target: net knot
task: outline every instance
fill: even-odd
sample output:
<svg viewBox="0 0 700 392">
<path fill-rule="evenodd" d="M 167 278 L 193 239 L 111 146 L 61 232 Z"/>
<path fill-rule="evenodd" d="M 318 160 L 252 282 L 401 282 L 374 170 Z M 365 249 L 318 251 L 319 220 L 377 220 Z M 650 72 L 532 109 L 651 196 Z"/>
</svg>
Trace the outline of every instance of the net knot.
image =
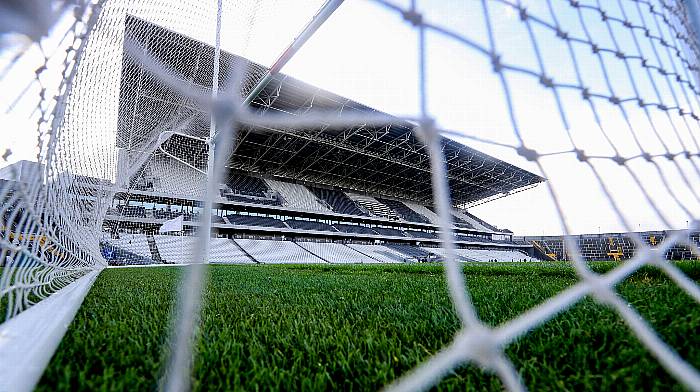
<svg viewBox="0 0 700 392">
<path fill-rule="evenodd" d="M 523 7 L 519 9 L 519 14 L 520 20 L 525 21 L 529 18 L 529 16 L 525 7 Z"/>
<path fill-rule="evenodd" d="M 626 162 L 626 159 L 623 157 L 618 155 L 611 158 L 613 161 L 614 162 L 621 166 L 624 166 Z"/>
<path fill-rule="evenodd" d="M 461 333 L 457 338 L 461 351 L 465 353 L 466 358 L 474 362 L 483 369 L 488 370 L 494 369 L 502 358 L 502 350 L 501 346 L 491 331 L 485 327 L 481 326 L 475 326 Z"/>
<path fill-rule="evenodd" d="M 539 81 L 543 86 L 550 88 L 552 88 L 554 85 L 553 79 L 548 77 L 545 75 L 541 75 Z"/>
<path fill-rule="evenodd" d="M 536 150 L 530 149 L 528 148 L 523 145 L 522 145 L 516 149 L 517 153 L 529 161 L 537 161 L 539 157 L 539 155 Z"/>
<path fill-rule="evenodd" d="M 581 90 L 582 98 L 585 100 L 589 100 L 591 96 L 591 94 L 588 88 L 584 88 Z"/>
<path fill-rule="evenodd" d="M 605 305 L 610 305 L 614 303 L 616 297 L 614 292 L 605 284 L 601 278 L 593 277 L 587 279 L 588 283 L 591 288 L 591 296 L 598 302 Z"/>
<path fill-rule="evenodd" d="M 493 71 L 497 73 L 501 73 L 503 69 L 503 65 L 501 62 L 501 56 L 495 53 L 491 53 L 491 62 L 493 69 Z"/>
<path fill-rule="evenodd" d="M 578 160 L 581 162 L 585 162 L 588 160 L 588 156 L 586 155 L 584 150 L 580 149 L 576 149 L 575 151 L 577 160 Z"/>
<path fill-rule="evenodd" d="M 412 9 L 403 12 L 402 15 L 404 19 L 414 26 L 418 26 L 422 24 L 422 20 L 423 18 L 422 14 Z"/>
</svg>

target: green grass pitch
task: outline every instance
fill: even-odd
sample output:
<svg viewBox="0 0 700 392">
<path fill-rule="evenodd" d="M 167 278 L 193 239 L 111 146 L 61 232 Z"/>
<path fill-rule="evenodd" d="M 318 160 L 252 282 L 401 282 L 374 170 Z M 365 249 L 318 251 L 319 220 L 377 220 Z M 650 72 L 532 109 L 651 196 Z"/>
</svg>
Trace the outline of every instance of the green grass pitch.
<svg viewBox="0 0 700 392">
<path fill-rule="evenodd" d="M 344 265 L 302 266 L 269 265 L 265 266 L 211 266 L 204 305 L 193 380 L 195 390 L 270 389 L 293 390 L 375 390 L 399 377 L 449 343 L 459 326 L 448 296 L 443 272 L 439 265 Z M 43 376 L 38 390 L 156 390 L 164 367 L 170 316 L 175 303 L 177 282 L 183 271 L 182 267 L 106 269 L 97 280 Z M 640 344 L 617 315 L 588 298 L 507 347 L 507 352 L 530 390 L 679 390 L 683 389 Z M 564 263 L 494 264 L 465 265 L 464 272 L 480 317 L 495 326 L 546 300 L 577 281 L 574 271 Z M 622 283 L 616 288 L 674 349 L 694 366 L 700 368 L 700 306 L 657 271 L 647 267 Z M 467 365 L 455 370 L 438 385 L 438 389 L 502 390 L 499 380 L 475 367 Z M 679 264 L 696 282 L 700 277 L 700 265 L 690 262 Z M 611 267 L 612 263 L 594 264 L 598 272 Z"/>
</svg>

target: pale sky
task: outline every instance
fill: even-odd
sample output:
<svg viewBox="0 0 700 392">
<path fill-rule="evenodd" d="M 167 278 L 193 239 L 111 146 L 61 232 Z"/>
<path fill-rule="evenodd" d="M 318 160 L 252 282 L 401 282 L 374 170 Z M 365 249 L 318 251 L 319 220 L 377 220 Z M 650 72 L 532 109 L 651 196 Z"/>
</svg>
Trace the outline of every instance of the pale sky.
<svg viewBox="0 0 700 392">
<path fill-rule="evenodd" d="M 391 114 L 415 116 L 418 112 L 418 55 L 416 30 L 399 15 L 367 0 L 347 0 L 282 71 L 306 82 Z M 487 56 L 450 38 L 428 32 L 426 73 L 428 110 L 441 127 L 510 146 L 518 146 L 501 83 Z M 559 89 L 563 110 L 576 146 L 591 155 L 614 157 L 614 146 L 622 156 L 665 153 L 661 139 L 672 153 L 687 150 L 698 152 L 693 139 L 699 123 L 684 120 L 676 113 L 650 108 L 648 115 L 633 103 L 624 106 L 627 122 L 620 108 L 604 100 L 593 100 L 603 131 L 577 89 Z M 592 161 L 620 212 L 634 231 L 684 227 L 700 207 L 696 195 L 700 188 L 700 171 L 684 158 L 677 158 L 678 167 L 658 158 L 661 175 L 654 166 L 639 159 L 626 163 L 642 184 L 638 188 L 628 170 L 608 160 Z M 548 178 L 559 201 L 570 233 L 626 231 L 592 170 L 569 153 L 541 158 L 544 171 L 516 154 L 512 148 L 457 138 L 462 143 Z M 323 2 L 286 0 L 259 2 L 225 1 L 221 48 L 269 66 Z M 646 102 L 661 102 L 673 107 L 675 100 L 699 114 L 697 97 L 690 95 L 690 107 L 680 86 L 630 60 L 628 70 L 623 62 L 609 54 L 604 55 L 604 68 L 586 45 L 576 44 L 574 49 L 581 78 L 592 93 L 611 96 L 602 71 L 606 72 L 616 97 L 641 96 Z M 81 116 L 74 125 L 91 131 L 70 147 L 94 165 L 113 166 L 121 44 L 118 28 L 101 32 L 102 51 L 91 59 L 106 87 L 93 101 L 102 111 Z M 551 90 L 543 87 L 534 76 L 505 72 L 519 131 L 528 147 L 544 153 L 573 150 Z M 10 112 L 7 108 L 25 85 L 42 59 L 35 45 L 2 79 L 0 151 L 10 146 L 13 152 L 9 162 L 36 157 L 36 114 L 30 115 L 37 101 L 38 88 L 36 83 Z M 499 227 L 512 229 L 518 235 L 562 234 L 563 228 L 546 184 L 471 209 L 474 214 Z M 489 11 L 496 47 L 504 63 L 539 73 L 539 64 L 526 26 L 510 6 L 491 1 Z M 138 13 L 141 17 L 209 43 L 213 42 L 215 0 L 205 9 L 200 2 L 174 4 L 167 1 L 150 1 Z M 484 47 L 489 47 L 481 1 L 417 1 L 427 21 L 451 30 Z M 583 10 L 582 22 L 567 2 L 555 2 L 558 23 L 573 36 L 585 38 L 586 31 L 599 46 L 613 48 L 617 43 L 627 55 L 639 52 L 628 28 L 612 23 L 609 29 L 596 12 Z M 532 25 L 546 74 L 558 83 L 578 85 L 574 64 L 565 42 L 543 26 Z M 681 63 L 638 35 L 639 51 L 655 65 L 657 49 L 663 69 L 681 69 Z M 633 2 L 623 1 L 625 15 L 636 24 L 647 24 L 653 32 L 657 25 L 648 15 L 640 16 Z M 544 0 L 523 1 L 530 13 L 554 23 Z M 63 20 L 43 45 L 49 53 L 68 26 Z M 107 12 L 116 27 L 125 11 L 117 0 Z M 616 2 L 606 3 L 608 15 L 623 15 Z M 5 69 L 10 51 L 0 54 L 0 69 Z M 44 86 L 52 86 L 58 79 L 45 76 Z M 668 36 L 661 21 L 661 35 Z"/>
</svg>

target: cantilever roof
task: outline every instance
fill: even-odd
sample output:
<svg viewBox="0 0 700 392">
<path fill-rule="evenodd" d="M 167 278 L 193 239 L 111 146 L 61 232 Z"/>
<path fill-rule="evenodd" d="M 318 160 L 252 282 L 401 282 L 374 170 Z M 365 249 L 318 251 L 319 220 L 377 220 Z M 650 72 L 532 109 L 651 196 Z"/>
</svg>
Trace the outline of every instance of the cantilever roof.
<svg viewBox="0 0 700 392">
<path fill-rule="evenodd" d="M 238 132 L 234 150 L 229 160 L 229 168 L 299 181 L 428 203 L 432 201 L 430 163 L 426 148 L 413 134 L 413 124 L 398 119 L 378 127 L 359 123 L 343 130 L 322 124 L 310 129 L 244 127 Z M 117 142 L 119 147 L 137 148 L 152 139 L 154 135 L 177 123 L 188 135 L 204 137 L 208 134 L 209 121 L 207 113 L 177 92 L 165 86 L 124 54 Z M 526 187 L 544 181 L 541 177 L 454 141 L 445 139 L 443 145 L 453 202 L 457 205 L 465 204 Z M 153 55 L 176 72 L 187 82 L 206 88 L 211 88 L 213 47 L 134 17 L 127 17 L 125 32 L 135 39 Z M 312 112 L 335 112 L 339 115 L 370 113 L 377 110 L 279 73 L 250 104 L 262 116 L 272 113 L 291 117 Z M 177 136 L 166 143 L 163 148 L 195 166 L 206 166 L 206 149 L 203 141 Z M 245 96 L 268 69 L 237 56 L 222 52 L 221 79 L 222 84 L 229 70 L 245 66 L 248 71 L 240 89 Z"/>
</svg>

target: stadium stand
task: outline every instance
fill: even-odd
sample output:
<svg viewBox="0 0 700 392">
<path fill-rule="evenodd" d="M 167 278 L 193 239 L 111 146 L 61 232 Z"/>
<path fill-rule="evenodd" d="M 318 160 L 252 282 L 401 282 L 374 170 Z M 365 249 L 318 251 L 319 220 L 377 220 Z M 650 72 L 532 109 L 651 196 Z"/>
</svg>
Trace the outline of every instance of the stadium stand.
<svg viewBox="0 0 700 392">
<path fill-rule="evenodd" d="M 233 194 L 223 194 L 222 196 L 226 198 L 228 201 L 244 203 L 250 203 L 266 205 L 277 206 L 281 205 L 280 199 L 273 196 L 267 197 L 255 197 L 243 195 Z"/>
<path fill-rule="evenodd" d="M 284 201 L 283 206 L 305 210 L 323 212 L 328 212 L 329 210 L 325 203 L 317 199 L 315 195 L 302 185 L 269 179 L 265 179 L 266 182 L 272 190 L 277 191 L 282 197 Z"/>
<path fill-rule="evenodd" d="M 415 238 L 433 239 L 437 239 L 440 237 L 435 233 L 416 230 L 405 230 L 404 232 L 408 235 Z"/>
<path fill-rule="evenodd" d="M 101 254 L 110 265 L 146 265 L 155 263 L 153 259 L 136 254 L 113 244 L 109 242 L 100 242 Z"/>
<path fill-rule="evenodd" d="M 141 257 L 148 258 L 152 258 L 147 238 L 145 234 L 120 234 L 119 239 L 111 239 L 107 240 L 107 244 L 127 251 L 135 254 Z"/>
<path fill-rule="evenodd" d="M 286 228 L 285 224 L 280 220 L 275 218 L 269 217 L 246 215 L 230 214 L 225 216 L 233 225 L 254 226 L 269 227 Z"/>
<path fill-rule="evenodd" d="M 406 261 L 406 257 L 405 255 L 387 247 L 380 245 L 352 244 L 348 244 L 349 247 L 357 251 L 365 254 L 381 262 L 386 263 L 402 263 Z"/>
<path fill-rule="evenodd" d="M 191 263 L 194 252 L 198 241 L 197 237 L 187 236 L 154 235 L 155 242 L 163 262 L 178 264 Z M 249 264 L 255 261 L 246 255 L 232 240 L 224 238 L 212 238 L 210 243 L 209 262 L 214 263 L 225 263 L 229 264 L 234 263 L 245 263 Z"/>
<path fill-rule="evenodd" d="M 117 212 L 121 215 L 125 217 L 146 217 L 146 209 L 141 206 L 121 205 L 117 205 Z"/>
<path fill-rule="evenodd" d="M 404 232 L 398 229 L 381 227 L 376 227 L 372 229 L 378 233 L 378 234 L 388 236 L 405 237 L 406 235 Z"/>
<path fill-rule="evenodd" d="M 501 250 L 493 249 L 458 249 L 457 253 L 460 257 L 469 261 L 487 262 L 491 261 L 504 262 L 533 261 L 538 261 L 537 259 L 533 258 L 522 252 L 516 250 L 506 249 Z"/>
<path fill-rule="evenodd" d="M 343 244 L 328 242 L 298 242 L 299 245 L 311 253 L 328 262 L 345 264 L 346 263 L 379 263 L 380 261 L 358 251 Z"/>
<path fill-rule="evenodd" d="M 465 220 L 459 212 L 455 210 L 452 210 L 453 214 L 452 214 L 455 226 L 470 229 L 479 229 L 476 227 L 467 220 Z M 427 209 L 437 216 L 436 212 L 434 207 L 430 206 L 432 207 L 424 207 Z"/>
<path fill-rule="evenodd" d="M 401 202 L 399 201 L 377 197 L 376 200 L 386 206 L 390 208 L 397 215 L 402 219 L 406 221 L 422 223 L 432 223 L 427 218 L 421 215 Z"/>
<path fill-rule="evenodd" d="M 255 263 L 233 240 L 225 238 L 212 238 L 210 245 L 210 263 L 231 264 L 248 264 Z"/>
<path fill-rule="evenodd" d="M 453 209 L 453 216 L 454 216 L 469 224 L 474 228 L 479 230 L 490 231 L 499 231 L 496 227 L 488 223 L 465 210 Z"/>
<path fill-rule="evenodd" d="M 261 263 L 279 264 L 284 263 L 325 263 L 325 261 L 309 252 L 294 242 L 289 241 L 254 239 L 235 239 L 239 246 L 257 261 Z"/>
<path fill-rule="evenodd" d="M 383 204 L 373 197 L 370 196 L 357 194 L 348 192 L 347 194 L 349 198 L 359 205 L 363 207 L 371 213 L 372 215 L 382 217 L 393 220 L 400 220 L 400 217 L 390 208 Z"/>
<path fill-rule="evenodd" d="M 192 262 L 197 239 L 197 237 L 183 236 L 154 235 L 154 238 L 161 257 L 165 263 L 184 264 Z"/>
<path fill-rule="evenodd" d="M 229 174 L 229 178 L 226 184 L 232 189 L 233 193 L 257 197 L 264 198 L 269 191 L 265 181 L 257 177 L 250 176 L 246 174 L 238 172 L 232 173 Z"/>
<path fill-rule="evenodd" d="M 429 253 L 418 247 L 404 244 L 387 243 L 385 246 L 402 254 L 407 257 L 407 260 L 425 261 L 428 259 Z"/>
<path fill-rule="evenodd" d="M 341 232 L 361 234 L 376 235 L 379 233 L 375 230 L 364 226 L 357 225 L 343 224 L 334 224 L 333 226 L 339 231 Z"/>
<path fill-rule="evenodd" d="M 357 206 L 353 200 L 348 197 L 341 191 L 322 188 L 309 187 L 310 191 L 320 199 L 326 202 L 336 213 L 361 216 L 367 216 L 368 214 Z"/>
<path fill-rule="evenodd" d="M 324 231 L 330 231 L 334 232 L 338 231 L 330 225 L 326 223 L 314 221 L 301 220 L 293 219 L 289 219 L 284 221 L 290 228 L 295 229 L 305 230 Z"/>
<path fill-rule="evenodd" d="M 430 223 L 435 224 L 439 224 L 439 216 L 433 211 L 427 207 L 423 205 L 414 202 L 406 201 L 402 203 L 409 208 L 424 217 L 427 218 Z M 456 220 L 455 218 L 455 223 L 460 223 Z"/>
</svg>

